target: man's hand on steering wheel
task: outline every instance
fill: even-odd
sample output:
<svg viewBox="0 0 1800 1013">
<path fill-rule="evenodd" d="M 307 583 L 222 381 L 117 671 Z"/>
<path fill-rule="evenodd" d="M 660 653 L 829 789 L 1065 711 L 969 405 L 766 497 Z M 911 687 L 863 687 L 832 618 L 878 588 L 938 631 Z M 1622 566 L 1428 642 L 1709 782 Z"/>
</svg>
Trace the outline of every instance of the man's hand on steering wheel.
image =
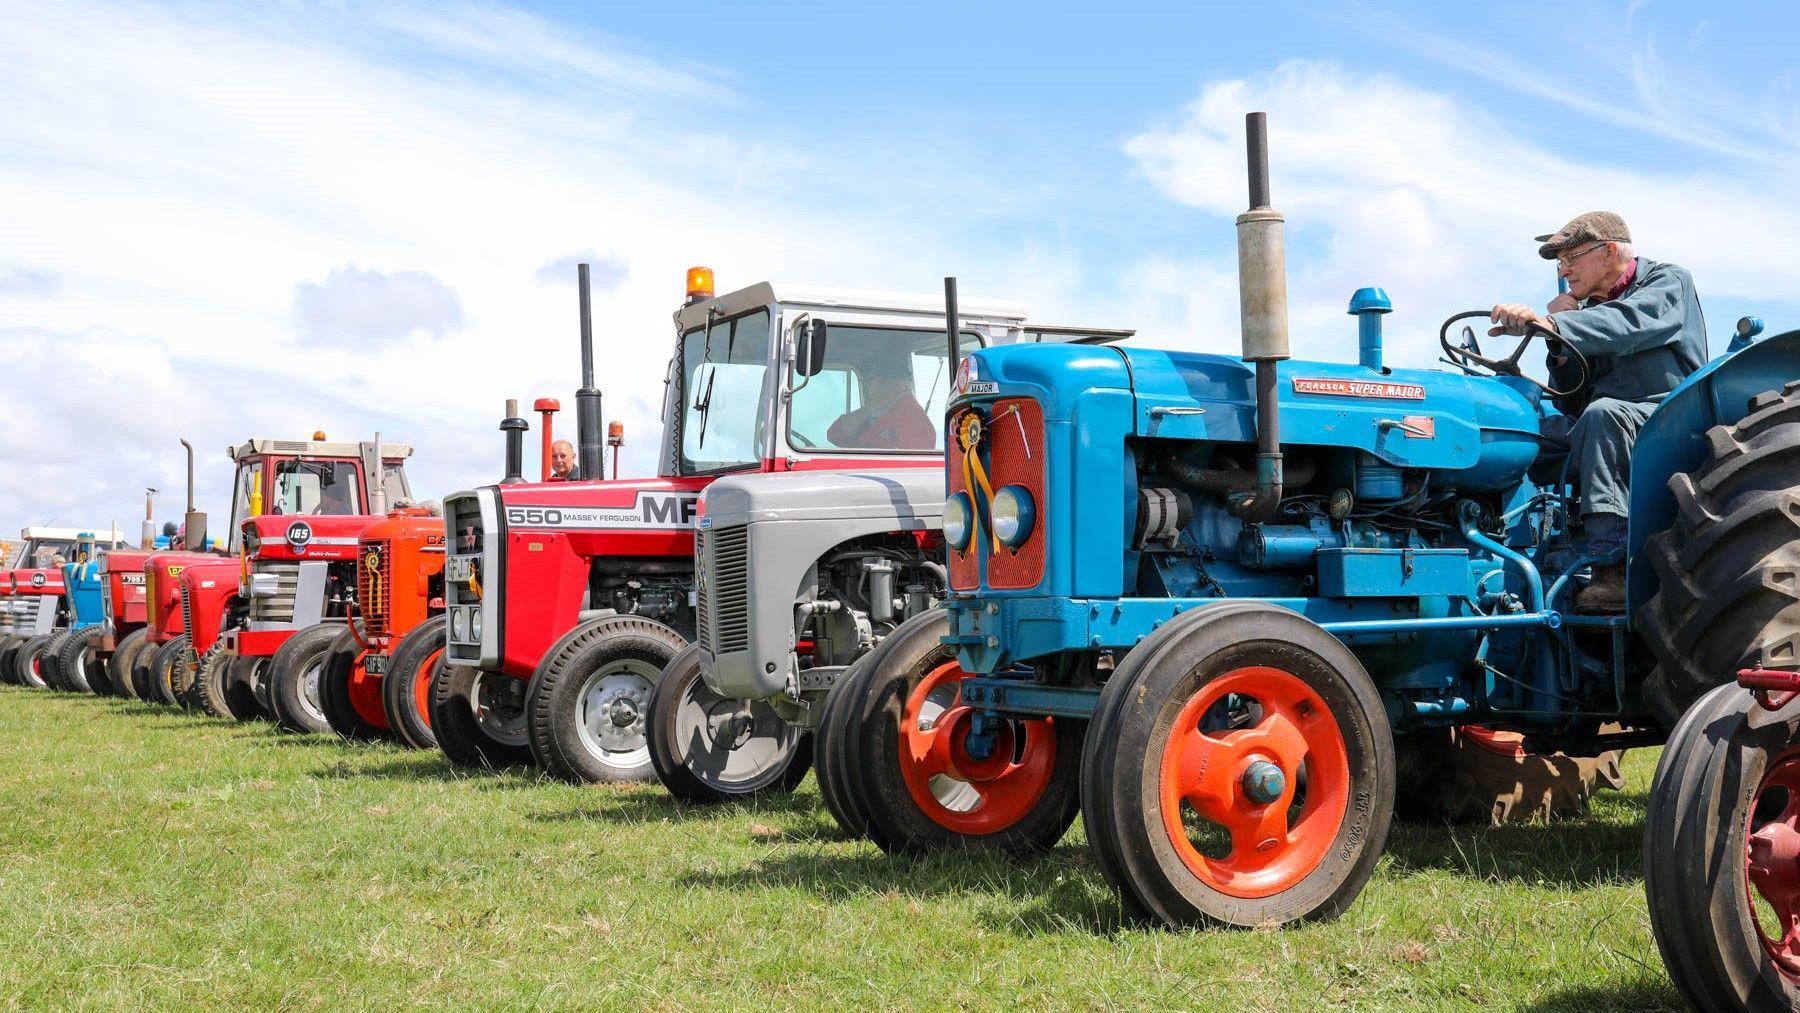
<svg viewBox="0 0 1800 1013">
<path fill-rule="evenodd" d="M 1556 328 L 1553 319 L 1523 304 L 1499 304 L 1494 307 L 1489 315 L 1494 324 L 1488 331 L 1489 336 L 1511 335 L 1524 336 L 1531 332 L 1533 326 L 1556 334 Z"/>
</svg>

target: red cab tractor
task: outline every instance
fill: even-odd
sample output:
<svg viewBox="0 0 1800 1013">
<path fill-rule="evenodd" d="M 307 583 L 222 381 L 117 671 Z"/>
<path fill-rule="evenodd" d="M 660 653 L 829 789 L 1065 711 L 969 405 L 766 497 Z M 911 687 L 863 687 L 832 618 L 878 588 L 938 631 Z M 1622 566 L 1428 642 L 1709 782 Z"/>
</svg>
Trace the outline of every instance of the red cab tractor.
<svg viewBox="0 0 1800 1013">
<path fill-rule="evenodd" d="M 324 731 L 329 727 L 319 701 L 319 679 L 329 649 L 351 615 L 357 581 L 358 540 L 366 529 L 385 518 L 388 504 L 411 499 L 403 467 L 411 446 L 381 442 L 331 442 L 318 432 L 311 442 L 253 440 L 234 449 L 243 507 L 234 507 L 234 542 L 243 560 L 233 578 L 208 589 L 198 573 L 183 585 L 195 640 L 194 702 L 210 712 L 248 718 L 251 699 L 267 709 L 284 728 L 295 731 Z"/>
<path fill-rule="evenodd" d="M 495 485 L 446 497 L 448 661 L 433 686 L 432 724 L 441 749 L 455 762 L 469 766 L 535 762 L 551 775 L 575 783 L 654 777 L 645 721 L 648 698 L 662 670 L 695 633 L 694 517 L 700 490 L 725 474 L 867 467 L 940 467 L 942 411 L 950 384 L 932 371 L 943 362 L 943 304 L 936 298 L 762 283 L 715 297 L 710 270 L 690 271 L 687 303 L 675 314 L 676 341 L 667 371 L 659 475 L 643 479 Z M 577 399 L 581 475 L 601 475 L 598 410 Z M 972 304 L 965 320 L 972 330 L 1019 328 L 1022 306 Z M 878 363 L 897 380 L 896 391 L 867 389 L 849 378 Z M 871 439 L 852 439 L 832 428 L 845 419 L 882 423 Z M 584 395 L 592 391 L 590 330 L 583 314 Z M 913 402 L 909 412 L 884 408 L 897 391 Z M 807 752 L 799 748 L 791 758 L 804 766 Z"/>
</svg>

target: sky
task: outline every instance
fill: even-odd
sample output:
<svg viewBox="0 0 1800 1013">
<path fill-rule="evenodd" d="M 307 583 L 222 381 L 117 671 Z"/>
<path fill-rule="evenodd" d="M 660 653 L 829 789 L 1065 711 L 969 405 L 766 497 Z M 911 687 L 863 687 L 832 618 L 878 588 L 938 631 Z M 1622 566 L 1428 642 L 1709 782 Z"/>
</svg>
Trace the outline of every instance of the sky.
<svg viewBox="0 0 1800 1013">
<path fill-rule="evenodd" d="M 579 365 L 573 263 L 594 263 L 597 358 L 606 416 L 626 424 L 625 475 L 653 472 L 663 374 L 687 266 L 713 266 L 721 292 L 765 280 L 928 293 L 955 274 L 965 295 L 1019 299 L 1040 322 L 1136 329 L 1135 344 L 1234 353 L 1238 344 L 1233 218 L 1244 206 L 1243 113 L 1269 112 L 1273 204 L 1287 215 L 1289 289 L 1296 356 L 1354 360 L 1349 294 L 1367 284 L 1389 292 L 1388 363 L 1432 366 L 1437 322 L 1461 310 L 1551 298 L 1554 274 L 1530 240 L 1585 210 L 1615 209 L 1631 224 L 1640 253 L 1693 271 L 1718 353 L 1739 315 L 1758 313 L 1777 331 L 1800 327 L 1800 71 L 1791 57 L 1800 17 L 1794 4 L 1557 3 L 1552 5 L 1234 4 L 391 4 L 0 3 L 0 376 L 12 403 L 0 416 L 0 532 L 38 523 L 134 527 L 146 486 L 160 489 L 159 518 L 180 512 L 183 436 L 199 447 L 197 499 L 218 517 L 228 509 L 228 446 L 256 434 L 411 442 L 413 489 L 435 497 L 499 477 L 503 399 L 562 398 L 569 432 Z"/>
</svg>

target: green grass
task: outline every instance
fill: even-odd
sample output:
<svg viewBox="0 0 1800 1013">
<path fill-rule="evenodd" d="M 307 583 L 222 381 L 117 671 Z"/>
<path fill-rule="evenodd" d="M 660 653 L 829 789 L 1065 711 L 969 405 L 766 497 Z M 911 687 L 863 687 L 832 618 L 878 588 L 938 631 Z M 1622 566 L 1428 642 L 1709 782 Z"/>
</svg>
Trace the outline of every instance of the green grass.
<svg viewBox="0 0 1800 1013">
<path fill-rule="evenodd" d="M 682 808 L 654 784 L 578 789 L 520 774 L 463 775 L 433 754 L 294 736 L 138 704 L 0 686 L 0 1006 L 395 1008 L 418 1003 L 491 1007 L 1142 1007 L 1293 1010 L 1352 1008 L 1680 1009 L 1650 938 L 1638 866 L 1645 796 L 1655 753 L 1631 753 L 1625 792 L 1604 794 L 1587 820 L 1479 831 L 1397 826 L 1380 869 L 1359 902 L 1337 923 L 1281 931 L 1180 933 L 1123 926 L 1075 828 L 1053 855 L 1026 864 L 956 855 L 927 861 L 890 860 L 868 843 L 841 840 L 809 781 L 795 797 L 753 806 Z"/>
</svg>

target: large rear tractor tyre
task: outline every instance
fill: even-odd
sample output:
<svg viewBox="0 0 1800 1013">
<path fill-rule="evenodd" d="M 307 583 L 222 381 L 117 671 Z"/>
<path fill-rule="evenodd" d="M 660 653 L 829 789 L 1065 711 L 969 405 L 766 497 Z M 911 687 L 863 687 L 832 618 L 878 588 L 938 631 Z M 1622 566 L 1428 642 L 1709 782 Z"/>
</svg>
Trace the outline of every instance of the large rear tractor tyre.
<svg viewBox="0 0 1800 1013">
<path fill-rule="evenodd" d="M 146 699 L 167 706 L 175 706 L 179 703 L 174 684 L 175 672 L 182 656 L 188 651 L 189 639 L 185 633 L 174 637 L 157 647 L 150 658 L 145 675 Z"/>
<path fill-rule="evenodd" d="M 1591 757 L 1526 752 L 1521 734 L 1472 726 L 1411 734 L 1396 744 L 1400 767 L 1395 815 L 1410 822 L 1496 825 L 1585 816 L 1596 791 L 1623 787 L 1622 749 Z"/>
<path fill-rule="evenodd" d="M 49 688 L 44 673 L 44 662 L 42 656 L 53 635 L 42 635 L 26 639 L 16 650 L 13 657 L 13 671 L 19 684 L 32 688 L 45 689 Z"/>
<path fill-rule="evenodd" d="M 91 626 L 68 633 L 56 646 L 56 668 L 65 685 L 73 691 L 91 693 L 101 696 L 111 695 L 110 684 L 106 677 L 104 665 L 99 654 L 99 642 L 104 631 L 100 626 Z"/>
<path fill-rule="evenodd" d="M 1707 458 L 1694 472 L 1676 474 L 1668 481 L 1678 512 L 1669 528 L 1652 536 L 1644 547 L 1661 585 L 1637 613 L 1637 624 L 1657 662 L 1645 685 L 1646 699 L 1666 727 L 1672 727 L 1689 703 L 1742 668 L 1800 666 L 1800 425 L 1800 379 L 1750 399 L 1748 415 L 1734 426 L 1715 426 L 1706 433 Z"/>
<path fill-rule="evenodd" d="M 64 681 L 58 663 L 58 650 L 72 631 L 64 629 L 53 632 L 40 654 L 39 672 L 47 687 L 58 692 L 72 692 L 71 686 Z"/>
<path fill-rule="evenodd" d="M 212 717 L 230 719 L 234 718 L 227 696 L 227 683 L 231 666 L 238 658 L 225 652 L 223 638 L 213 644 L 199 658 L 195 677 L 190 690 L 191 706 Z"/>
<path fill-rule="evenodd" d="M 112 685 L 114 696 L 134 700 L 138 698 L 135 684 L 132 678 L 132 671 L 138 657 L 147 646 L 148 628 L 140 627 L 122 638 L 106 663 L 108 678 Z"/>
<path fill-rule="evenodd" d="M 13 658 L 18 648 L 23 642 L 23 638 L 8 634 L 0 637 L 0 683 L 11 684 L 18 684 L 19 680 L 13 665 Z"/>
<path fill-rule="evenodd" d="M 326 623 L 309 627 L 294 634 L 273 654 L 267 673 L 268 693 L 278 728 L 298 734 L 325 733 L 331 730 L 321 704 L 321 678 L 328 659 L 328 652 L 342 630 L 338 623 Z"/>
<path fill-rule="evenodd" d="M 1257 602 L 1194 610 L 1168 622 L 1127 655 L 1109 680 L 1091 727 L 1083 764 L 1083 817 L 1091 848 L 1108 879 L 1121 887 L 1127 911 L 1144 912 L 1172 927 L 1218 924 L 1245 928 L 1334 918 L 1352 903 L 1372 874 L 1385 842 L 1394 807 L 1395 761 L 1386 713 L 1365 669 L 1341 642 L 1294 612 Z"/>
<path fill-rule="evenodd" d="M 1700 699 L 1680 723 L 1666 746 L 1652 786 L 1646 820 L 1644 875 L 1652 929 L 1669 974 L 1693 1008 L 1705 1010 L 1787 1011 L 1800 1007 L 1800 853 L 1800 711 L 1789 710 L 1784 719 L 1763 711 L 1748 691 L 1724 684 Z"/>
<path fill-rule="evenodd" d="M 437 748 L 437 741 L 430 722 L 432 678 L 444 664 L 447 621 L 445 616 L 436 616 L 420 624 L 401 639 L 389 659 L 389 670 L 382 680 L 383 706 L 389 726 L 402 741 L 414 748 L 425 749 Z"/>
<path fill-rule="evenodd" d="M 731 801 L 768 793 L 789 794 L 804 778 L 812 762 L 813 734 L 782 719 L 766 701 L 727 698 L 713 692 L 702 677 L 698 645 L 683 649 L 662 671 L 648 702 L 647 740 L 655 772 L 666 788 L 682 801 L 704 804 Z"/>
<path fill-rule="evenodd" d="M 887 852 L 912 855 L 958 850 L 1029 854 L 1049 850 L 1064 834 L 1079 810 L 1078 777 L 1084 722 L 1066 719 L 1002 720 L 989 740 L 977 742 L 972 735 L 975 711 L 961 703 L 960 681 L 967 675 L 940 640 L 948 631 L 947 614 L 941 609 L 916 615 L 891 633 L 842 705 L 847 708 L 835 733 L 843 735 L 844 777 L 867 824 L 868 836 Z"/>
<path fill-rule="evenodd" d="M 468 667 L 441 664 L 432 677 L 431 725 L 440 750 L 452 764 L 469 769 L 497 769 L 532 765 L 533 759 L 528 743 L 524 681 L 503 673 L 487 672 Z"/>
<path fill-rule="evenodd" d="M 349 628 L 345 628 L 328 648 L 325 667 L 321 672 L 319 686 L 319 702 L 329 727 L 347 741 L 376 741 L 392 737 L 382 705 L 381 678 L 368 673 L 362 660 L 365 649 Z"/>
<path fill-rule="evenodd" d="M 646 780 L 655 776 L 645 731 L 650 694 L 665 667 L 688 646 L 677 632 L 658 622 L 630 616 L 613 616 L 582 623 L 553 645 L 534 673 L 527 694 L 527 717 L 531 754 L 545 773 L 572 784 Z"/>
</svg>

